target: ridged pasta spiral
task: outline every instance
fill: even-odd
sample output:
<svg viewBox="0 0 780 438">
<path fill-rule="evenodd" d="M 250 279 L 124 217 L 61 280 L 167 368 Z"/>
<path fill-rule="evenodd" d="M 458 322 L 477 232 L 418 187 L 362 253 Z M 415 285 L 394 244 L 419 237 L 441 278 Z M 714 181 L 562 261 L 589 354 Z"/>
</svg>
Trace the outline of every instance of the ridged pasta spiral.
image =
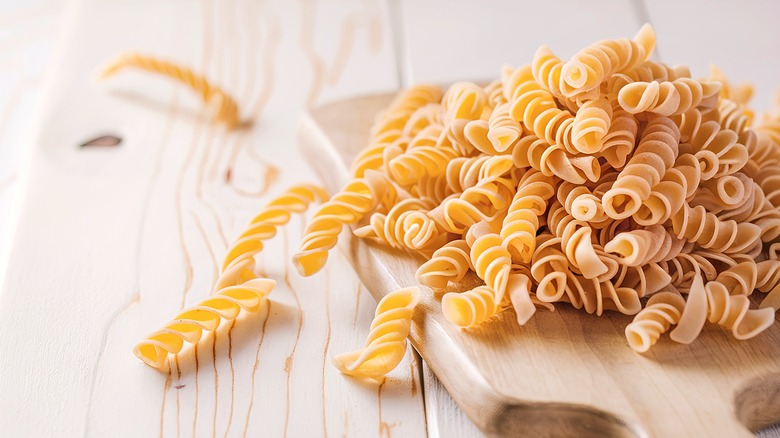
<svg viewBox="0 0 780 438">
<path fill-rule="evenodd" d="M 490 116 L 489 123 L 488 138 L 492 144 L 494 149 L 498 153 L 505 153 L 523 134 L 523 129 L 517 121 L 510 117 L 509 111 L 510 107 L 509 103 L 504 103 L 495 107 Z"/>
<path fill-rule="evenodd" d="M 571 134 L 572 138 L 571 141 L 574 146 L 579 152 L 589 154 L 594 154 L 601 151 L 604 146 L 604 140 L 609 132 L 613 115 L 612 106 L 606 97 L 585 102 L 578 110 L 573 122 Z"/>
<path fill-rule="evenodd" d="M 571 270 L 581 274 L 588 280 L 605 276 L 609 279 L 616 271 L 617 263 L 609 263 L 609 260 L 603 250 L 597 252 L 597 246 L 593 241 L 593 230 L 587 222 L 577 220 L 566 212 L 565 208 L 556 199 L 550 207 L 547 222 L 549 228 L 553 235 L 561 238 L 561 246 L 569 261 Z"/>
<path fill-rule="evenodd" d="M 419 109 L 431 103 L 437 103 L 441 101 L 443 93 L 440 87 L 428 84 L 416 84 L 404 90 L 393 100 L 385 111 L 380 114 L 372 127 L 370 134 L 373 140 L 387 131 L 402 131 L 413 114 Z"/>
<path fill-rule="evenodd" d="M 738 142 L 738 135 L 732 130 L 722 129 L 718 123 L 713 121 L 709 121 L 701 124 L 691 137 L 689 141 L 702 168 L 702 180 L 706 180 L 735 173 L 744 167 L 748 160 L 747 148 Z"/>
<path fill-rule="evenodd" d="M 641 266 L 668 260 L 678 256 L 686 241 L 677 238 L 668 233 L 662 225 L 654 225 L 643 229 L 627 231 L 617 235 L 604 246 L 604 250 L 617 255 L 619 263 L 629 266 Z"/>
<path fill-rule="evenodd" d="M 751 115 L 746 114 L 744 108 L 734 101 L 725 98 L 720 100 L 717 107 L 717 111 L 712 111 L 713 115 L 717 115 L 717 120 L 723 129 L 728 129 L 740 134 L 749 128 L 751 123 Z"/>
<path fill-rule="evenodd" d="M 294 255 L 293 262 L 300 273 L 304 276 L 312 275 L 320 270 L 327 261 L 328 251 L 335 246 L 343 226 L 357 223 L 366 215 L 381 205 L 387 207 L 394 204 L 397 194 L 391 182 L 382 174 L 368 169 L 362 178 L 354 179 L 322 205 L 310 220 L 305 230 L 298 253 Z"/>
<path fill-rule="evenodd" d="M 380 170 L 386 163 L 384 156 L 386 148 L 402 138 L 403 134 L 408 137 L 415 134 L 414 130 L 423 128 L 433 121 L 430 109 L 422 110 L 430 104 L 436 103 L 437 108 L 442 96 L 442 90 L 436 86 L 425 84 L 419 84 L 402 91 L 391 103 L 385 111 L 378 116 L 371 130 L 371 135 L 368 147 L 359 152 L 352 164 L 351 170 L 354 178 L 362 178 L 366 170 Z M 411 121 L 412 123 L 408 129 L 406 125 Z"/>
<path fill-rule="evenodd" d="M 720 89 L 720 84 L 716 82 L 699 81 L 688 78 L 681 78 L 673 81 L 654 82 L 636 82 L 628 84 L 621 88 L 618 95 L 618 102 L 623 109 L 633 114 L 647 112 L 667 116 L 679 115 L 695 107 L 702 106 L 708 108 L 714 106 Z"/>
<path fill-rule="evenodd" d="M 535 250 L 536 244 L 536 236 L 539 226 L 539 221 L 538 217 L 544 215 L 548 200 L 555 195 L 554 180 L 537 171 L 532 170 L 525 173 L 519 183 L 517 191 L 508 209 L 506 218 L 504 218 L 500 234 L 506 247 L 511 255 L 513 261 L 518 262 L 529 263 Z"/>
<path fill-rule="evenodd" d="M 471 246 L 470 251 L 470 255 L 471 263 L 476 273 L 495 294 L 495 300 L 496 304 L 500 303 L 505 293 L 507 283 L 511 269 L 511 255 L 503 243 L 503 239 L 499 234 L 488 232 L 480 236 L 478 236 Z"/>
<path fill-rule="evenodd" d="M 478 120 L 482 115 L 484 109 L 488 102 L 486 93 L 482 88 L 475 84 L 468 82 L 459 82 L 450 86 L 442 100 L 442 107 L 445 117 L 451 120 L 459 119 L 472 120 Z"/>
<path fill-rule="evenodd" d="M 449 292 L 442 297 L 442 311 L 448 321 L 457 326 L 463 328 L 467 328 L 477 326 L 496 314 L 499 304 L 494 290 L 488 286 L 479 286 L 471 290 L 462 293 L 454 292 Z"/>
<path fill-rule="evenodd" d="M 774 308 L 750 309 L 750 301 L 746 293 L 735 293 L 723 282 L 733 271 L 751 266 L 755 269 L 755 263 L 751 261 L 739 264 L 719 274 L 716 280 L 708 282 L 705 286 L 708 304 L 707 309 L 707 318 L 710 322 L 718 324 L 730 330 L 736 339 L 742 340 L 751 338 L 765 330 L 775 322 L 775 312 Z"/>
<path fill-rule="evenodd" d="M 424 250 L 428 247 L 437 248 L 443 244 L 442 239 L 446 238 L 446 234 L 438 227 L 436 223 L 424 213 L 433 207 L 433 203 L 416 198 L 410 198 L 401 201 L 391 208 L 387 214 L 376 213 L 371 216 L 369 224 L 354 230 L 354 235 L 363 238 L 375 239 L 392 247 L 414 250 Z"/>
<path fill-rule="evenodd" d="M 597 195 L 586 186 L 573 184 L 567 181 L 563 181 L 559 186 L 557 192 L 557 198 L 559 203 L 563 205 L 567 213 L 573 216 L 575 219 L 588 222 L 593 226 L 600 225 L 609 220 L 611 220 L 604 212 L 600 197 Z"/>
<path fill-rule="evenodd" d="M 224 124 L 230 129 L 234 128 L 240 123 L 238 106 L 235 100 L 220 88 L 211 84 L 204 76 L 194 73 L 191 69 L 177 65 L 173 63 L 150 56 L 137 53 L 127 53 L 120 56 L 104 68 L 100 75 L 101 79 L 111 76 L 123 69 L 131 67 L 160 74 L 185 84 L 198 94 L 213 114 L 214 120 Z"/>
<path fill-rule="evenodd" d="M 694 155 L 686 153 L 678 156 L 674 166 L 666 171 L 660 182 L 653 187 L 649 197 L 643 201 L 638 210 L 633 214 L 632 219 L 642 226 L 649 226 L 666 222 L 669 218 L 683 207 L 684 202 L 694 194 L 699 186 L 701 176 L 699 162 Z"/>
<path fill-rule="evenodd" d="M 560 89 L 561 73 L 564 63 L 552 51 L 548 46 L 542 45 L 536 52 L 531 67 L 533 76 L 537 83 L 543 87 L 548 91 L 556 98 L 560 101 L 565 98 Z"/>
<path fill-rule="evenodd" d="M 266 297 L 276 284 L 274 280 L 257 277 L 253 272 L 254 258 L 244 258 L 234 264 L 220 276 L 213 295 L 190 307 L 183 310 L 162 328 L 149 334 L 145 339 L 135 345 L 133 352 L 142 361 L 153 368 L 162 369 L 165 365 L 169 354 L 178 354 L 182 349 L 185 343 L 196 344 L 201 338 L 204 331 L 215 331 L 223 320 L 234 320 L 242 310 L 255 313 L 261 309 Z"/>
<path fill-rule="evenodd" d="M 542 172 L 546 176 L 556 176 L 566 181 L 576 184 L 582 184 L 588 181 L 597 181 L 601 175 L 601 171 L 598 160 L 592 156 L 585 155 L 575 156 L 570 154 L 564 149 L 557 145 L 550 145 L 533 135 L 526 135 L 518 141 L 512 151 L 512 158 L 516 168 L 531 167 Z"/>
<path fill-rule="evenodd" d="M 473 268 L 470 256 L 470 248 L 466 241 L 462 239 L 458 239 L 450 242 L 435 251 L 431 258 L 419 267 L 416 272 L 416 278 L 418 282 L 435 290 L 440 290 L 445 288 L 449 282 L 457 283 Z"/>
<path fill-rule="evenodd" d="M 738 223 L 732 220 L 722 221 L 712 214 L 707 212 L 703 206 L 691 207 L 685 202 L 682 209 L 671 217 L 672 229 L 678 238 L 684 238 L 705 248 L 729 254 L 743 252 L 759 241 L 761 230 L 757 225 L 745 222 Z"/>
<path fill-rule="evenodd" d="M 637 82 L 669 82 L 683 78 L 692 78 L 688 68 L 684 66 L 671 66 L 651 61 L 646 61 L 636 67 L 611 76 L 606 82 L 606 93 L 612 103 L 617 103 L 619 93 L 622 88 L 629 84 Z"/>
<path fill-rule="evenodd" d="M 646 352 L 655 344 L 662 334 L 668 331 L 671 325 L 676 325 L 680 320 L 685 304 L 683 297 L 676 291 L 669 290 L 659 292 L 650 297 L 644 309 L 636 314 L 632 322 L 625 329 L 626 338 L 630 347 L 637 352 Z"/>
<path fill-rule="evenodd" d="M 304 184 L 291 187 L 285 193 L 274 199 L 263 208 L 250 222 L 246 229 L 228 250 L 223 260 L 221 272 L 225 271 L 230 265 L 247 257 L 252 257 L 263 249 L 262 242 L 276 236 L 277 228 L 288 223 L 292 213 L 304 213 L 314 201 L 324 202 L 328 197 L 327 193 L 320 187 L 309 184 Z"/>
<path fill-rule="evenodd" d="M 667 170 L 673 166 L 678 156 L 678 148 L 680 136 L 679 129 L 670 119 L 662 117 L 654 117 L 649 121 L 642 134 L 641 139 L 632 157 L 620 173 L 612 188 L 605 193 L 602 202 L 606 214 L 613 219 L 625 219 L 638 211 L 644 201 L 649 198 L 653 186 L 659 183 Z"/>
<path fill-rule="evenodd" d="M 609 130 L 603 139 L 603 145 L 601 154 L 610 165 L 616 169 L 622 169 L 634 148 L 639 127 L 639 123 L 634 116 L 618 106 L 613 106 L 612 111 L 612 121 Z"/>
<path fill-rule="evenodd" d="M 511 96 L 510 116 L 515 120 L 521 123 L 535 135 L 549 144 L 561 146 L 570 153 L 579 153 L 572 141 L 572 128 L 575 118 L 570 112 L 559 109 L 556 104 L 553 95 L 540 86 L 533 77 L 531 67 L 527 65 L 516 69 L 505 85 L 505 94 Z"/>
<path fill-rule="evenodd" d="M 569 61 L 562 66 L 560 86 L 562 92 L 567 98 L 588 97 L 593 91 L 597 91 L 600 85 L 613 74 L 634 68 L 646 61 L 650 57 L 655 45 L 655 33 L 650 25 L 644 25 L 632 40 L 625 39 L 605 40 L 596 43 L 580 51 Z"/>
<path fill-rule="evenodd" d="M 275 236 L 278 227 L 288 223 L 292 213 L 304 213 L 313 201 L 327 199 L 327 193 L 320 187 L 308 184 L 294 186 L 267 204 L 250 222 L 246 229 L 228 250 L 215 285 L 213 295 L 182 311 L 169 323 L 159 330 L 155 331 L 135 346 L 134 352 L 144 363 L 158 369 L 163 367 L 169 354 L 176 354 L 182 350 L 185 341 L 194 344 L 201 339 L 203 331 L 215 331 L 222 320 L 234 320 L 242 310 L 250 312 L 257 312 L 275 285 L 273 280 L 258 278 L 254 271 L 255 263 L 254 256 L 262 250 L 263 246 L 262 242 Z"/>
<path fill-rule="evenodd" d="M 493 181 L 508 174 L 514 168 L 512 157 L 505 155 L 489 156 L 483 155 L 475 157 L 459 157 L 452 160 L 448 163 L 446 170 L 446 178 L 449 189 L 454 193 L 462 193 L 469 188 L 476 186 L 478 183 L 483 182 Z"/>
<path fill-rule="evenodd" d="M 388 162 L 388 170 L 394 181 L 404 185 L 410 185 L 427 176 L 436 176 L 442 174 L 451 160 L 459 156 L 458 152 L 454 149 L 449 141 L 445 143 L 430 144 L 422 143 L 414 146 L 410 145 L 404 153 L 395 157 Z"/>
<path fill-rule="evenodd" d="M 385 375 L 399 364 L 406 352 L 407 340 L 411 327 L 412 318 L 421 293 L 419 287 L 409 287 L 389 293 L 378 303 L 364 347 L 354 351 L 334 356 L 332 362 L 342 373 L 353 376 L 383 381 Z"/>
</svg>

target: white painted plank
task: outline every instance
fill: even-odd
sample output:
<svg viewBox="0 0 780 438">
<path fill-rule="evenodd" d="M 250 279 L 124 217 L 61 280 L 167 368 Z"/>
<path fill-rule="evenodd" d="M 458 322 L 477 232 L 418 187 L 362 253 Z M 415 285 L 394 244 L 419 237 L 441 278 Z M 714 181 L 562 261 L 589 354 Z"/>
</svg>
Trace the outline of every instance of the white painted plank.
<svg viewBox="0 0 780 438">
<path fill-rule="evenodd" d="M 429 437 L 447 437 L 476 438 L 485 436 L 479 430 L 460 409 L 429 367 L 423 361 L 423 379 L 425 387 L 425 403 Z"/>
<path fill-rule="evenodd" d="M 27 144 L 24 134 L 30 127 L 30 121 L 39 105 L 41 83 L 59 30 L 64 2 L 55 0 L 32 0 L 27 2 L 13 1 L 0 3 L 0 283 L 2 285 L 10 247 L 14 218 L 14 207 L 19 185 L 21 163 Z"/>
<path fill-rule="evenodd" d="M 506 1 L 475 2 L 464 0 L 401 0 L 402 23 L 405 59 L 405 76 L 408 82 L 451 82 L 461 80 L 493 79 L 499 76 L 500 67 L 505 64 L 515 66 L 530 63 L 537 48 L 545 43 L 561 57 L 569 57 L 586 45 L 599 39 L 632 36 L 641 25 L 631 0 L 614 1 L 600 0 L 585 2 L 575 0 L 530 2 Z"/>
<path fill-rule="evenodd" d="M 381 387 L 344 378 L 329 365 L 329 355 L 362 345 L 375 305 L 341 255 L 335 252 L 327 270 L 309 279 L 298 278 L 288 261 L 304 225 L 298 218 L 260 255 L 261 270 L 279 281 L 269 309 L 206 337 L 198 351 L 183 354 L 170 375 L 160 374 L 137 361 L 130 352 L 133 343 L 174 315 L 182 305 L 193 303 L 208 295 L 220 256 L 254 211 L 289 184 L 314 179 L 295 149 L 297 119 L 304 105 L 364 92 L 397 88 L 384 8 L 377 2 L 258 2 L 87 0 L 73 23 L 65 63 L 60 64 L 35 143 L 26 197 L 15 239 L 5 288 L 0 297 L 0 430 L 10 436 L 45 436 L 254 435 L 425 436 L 425 422 L 419 368 L 411 354 Z M 178 87 L 152 76 L 128 72 L 99 85 L 91 80 L 96 70 L 115 53 L 130 48 L 193 64 L 238 97 L 241 108 L 256 122 L 251 130 L 227 133 L 209 123 L 195 97 Z M 125 138 L 117 149 L 79 149 L 75 146 L 92 135 L 109 131 Z"/>
<path fill-rule="evenodd" d="M 664 62 L 689 65 L 695 76 L 706 77 L 709 73 L 709 66 L 713 63 L 722 69 L 731 80 L 737 83 L 753 82 L 757 89 L 752 103 L 758 110 L 770 110 L 775 103 L 776 94 L 780 89 L 780 61 L 776 56 L 780 51 L 780 28 L 777 24 L 777 18 L 780 14 L 780 2 L 765 0 L 740 2 L 700 0 L 691 1 L 653 0 L 644 3 L 650 19 L 657 32 L 659 53 Z"/>
</svg>

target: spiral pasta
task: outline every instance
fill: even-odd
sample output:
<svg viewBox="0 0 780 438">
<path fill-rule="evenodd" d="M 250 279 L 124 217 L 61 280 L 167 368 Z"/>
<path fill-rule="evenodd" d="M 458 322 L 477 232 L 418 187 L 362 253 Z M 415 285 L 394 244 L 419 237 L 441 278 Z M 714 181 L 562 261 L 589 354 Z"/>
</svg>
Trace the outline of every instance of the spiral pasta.
<svg viewBox="0 0 780 438">
<path fill-rule="evenodd" d="M 453 324 L 462 328 L 466 328 L 473 327 L 480 324 L 496 314 L 499 304 L 495 291 L 490 286 L 479 286 L 471 290 L 462 293 L 452 292 L 445 294 L 442 299 L 442 310 L 445 318 Z"/>
<path fill-rule="evenodd" d="M 708 282 L 705 286 L 708 304 L 707 309 L 707 318 L 710 322 L 718 324 L 730 330 L 736 339 L 742 340 L 752 338 L 769 327 L 775 321 L 775 312 L 773 308 L 749 309 L 750 303 L 746 293 L 752 293 L 752 288 L 748 291 L 731 292 L 725 281 L 737 270 L 742 269 L 755 270 L 756 264 L 752 261 L 739 264 L 719 274 L 716 280 Z"/>
<path fill-rule="evenodd" d="M 507 212 L 507 216 L 504 218 L 500 234 L 506 247 L 511 255 L 513 261 L 528 263 L 531 259 L 536 247 L 536 236 L 539 225 L 538 217 L 544 214 L 548 200 L 555 195 L 554 180 L 537 171 L 528 171 L 523 177 L 519 183 L 517 191 Z"/>
<path fill-rule="evenodd" d="M 199 342 L 204 331 L 215 331 L 223 320 L 234 320 L 242 310 L 249 312 L 256 312 L 260 310 L 267 296 L 276 284 L 274 280 L 256 277 L 252 272 L 255 260 L 248 258 L 235 264 L 223 274 L 215 287 L 215 293 L 197 304 L 183 310 L 162 328 L 151 333 L 143 340 L 136 344 L 133 350 L 134 354 L 147 365 L 160 370 L 164 367 L 169 354 L 178 354 L 182 349 L 185 342 L 192 344 Z"/>
<path fill-rule="evenodd" d="M 223 262 L 219 277 L 214 287 L 213 295 L 182 311 L 170 322 L 160 329 L 152 333 L 134 347 L 134 354 L 149 366 L 160 369 L 164 366 L 169 354 L 178 354 L 186 342 L 194 344 L 201 339 L 203 331 L 215 331 L 222 320 L 234 320 L 241 311 L 256 312 L 260 310 L 267 296 L 275 286 L 275 281 L 257 277 L 254 272 L 255 263 L 254 256 L 262 250 L 262 242 L 273 237 L 279 227 L 289 222 L 292 213 L 304 213 L 312 202 L 325 199 L 328 195 L 318 186 L 305 184 L 293 187 L 267 204 L 250 222 L 248 227 L 228 250 Z"/>
<path fill-rule="evenodd" d="M 324 202 L 328 197 L 327 193 L 320 187 L 309 184 L 303 184 L 291 187 L 283 194 L 269 202 L 250 222 L 245 230 L 228 250 L 224 258 L 221 269 L 222 273 L 232 264 L 245 258 L 252 257 L 261 251 L 263 247 L 262 242 L 275 236 L 278 227 L 285 225 L 290 221 L 292 213 L 304 213 L 314 201 Z"/>
<path fill-rule="evenodd" d="M 418 282 L 435 290 L 440 290 L 445 288 L 449 282 L 457 283 L 462 280 L 469 270 L 473 268 L 470 255 L 470 248 L 466 241 L 462 239 L 457 239 L 446 244 L 434 252 L 431 258 L 419 267 L 416 272 L 416 278 Z"/>
<path fill-rule="evenodd" d="M 720 84 L 716 82 L 699 81 L 688 78 L 682 78 L 672 81 L 654 82 L 636 82 L 628 84 L 621 88 L 618 95 L 618 102 L 622 108 L 632 114 L 647 112 L 667 116 L 679 115 L 697 106 L 709 107 L 713 105 L 720 90 Z"/>
<path fill-rule="evenodd" d="M 626 337 L 629 345 L 635 352 L 646 352 L 655 344 L 661 335 L 669 330 L 670 326 L 679 323 L 685 304 L 685 300 L 677 291 L 663 291 L 655 294 L 648 301 L 645 308 L 636 315 L 631 323 L 625 329 Z"/>
<path fill-rule="evenodd" d="M 633 156 L 618 176 L 611 189 L 607 191 L 602 199 L 602 204 L 607 215 L 614 219 L 624 219 L 634 214 L 640 209 L 642 202 L 648 199 L 651 193 L 652 187 L 659 183 L 665 174 L 667 169 L 672 167 L 677 159 L 680 135 L 679 129 L 671 120 L 661 117 L 654 117 L 648 122 Z"/>
<path fill-rule="evenodd" d="M 383 381 L 385 375 L 399 364 L 405 353 L 413 315 L 421 293 L 419 287 L 409 287 L 389 293 L 378 303 L 366 342 L 363 348 L 334 356 L 332 361 L 335 367 L 345 374 L 357 377 L 373 379 L 379 381 Z"/>
<path fill-rule="evenodd" d="M 654 31 L 650 25 L 644 25 L 632 40 L 624 39 L 600 41 L 580 51 L 569 61 L 562 65 L 560 87 L 562 92 L 567 98 L 588 97 L 592 91 L 598 91 L 598 87 L 613 74 L 634 68 L 647 60 L 650 56 L 654 48 L 656 39 Z"/>
<path fill-rule="evenodd" d="M 109 77 L 126 68 L 131 67 L 160 74 L 185 84 L 198 94 L 213 114 L 214 121 L 225 124 L 229 129 L 235 128 L 240 123 L 238 106 L 235 100 L 222 89 L 211 84 L 204 76 L 194 73 L 191 69 L 177 65 L 173 63 L 150 56 L 137 53 L 127 53 L 120 56 L 106 66 L 100 74 L 101 79 Z"/>
<path fill-rule="evenodd" d="M 327 261 L 328 251 L 336 245 L 338 236 L 344 225 L 356 223 L 378 206 L 388 206 L 395 203 L 396 191 L 391 182 L 382 174 L 368 170 L 362 178 L 353 180 L 321 206 L 309 222 L 304 232 L 299 251 L 293 258 L 293 262 L 301 275 L 306 276 L 312 275 L 320 270 Z"/>
<path fill-rule="evenodd" d="M 756 225 L 744 222 L 738 223 L 732 220 L 722 221 L 712 214 L 707 212 L 705 208 L 701 206 L 694 207 L 684 204 L 682 209 L 671 217 L 673 230 L 679 238 L 684 238 L 706 248 L 727 253 L 739 253 L 749 248 L 759 240 L 761 229 Z"/>
<path fill-rule="evenodd" d="M 373 238 L 385 243 L 391 247 L 415 250 L 423 250 L 433 245 L 441 246 L 441 240 L 447 236 L 430 217 L 424 213 L 433 206 L 431 202 L 415 198 L 411 198 L 401 201 L 391 208 L 387 214 L 378 213 L 371 216 L 369 224 L 353 231 L 355 235 L 362 238 Z"/>
<path fill-rule="evenodd" d="M 510 107 L 509 103 L 502 103 L 494 108 L 489 119 L 489 128 L 487 136 L 493 146 L 493 149 L 498 153 L 502 153 L 508 150 L 523 134 L 523 129 L 517 121 L 511 118 L 509 111 Z"/>
</svg>

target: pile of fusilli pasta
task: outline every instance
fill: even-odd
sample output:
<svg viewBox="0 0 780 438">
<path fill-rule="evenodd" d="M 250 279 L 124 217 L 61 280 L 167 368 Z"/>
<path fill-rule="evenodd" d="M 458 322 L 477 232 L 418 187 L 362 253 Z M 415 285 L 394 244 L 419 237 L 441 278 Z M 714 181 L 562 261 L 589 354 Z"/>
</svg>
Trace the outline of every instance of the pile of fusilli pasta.
<svg viewBox="0 0 780 438">
<path fill-rule="evenodd" d="M 646 352 L 673 325 L 671 340 L 692 343 L 707 321 L 721 325 L 739 339 L 752 338 L 773 324 L 780 301 L 780 146 L 780 113 L 755 124 L 753 111 L 746 106 L 753 88 L 729 84 L 720 70 L 712 69 L 710 80 L 693 79 L 687 68 L 648 61 L 656 41 L 652 28 L 645 25 L 633 39 L 604 40 L 584 49 L 567 61 L 559 60 L 548 47 L 540 47 L 530 65 L 503 69 L 500 78 L 485 86 L 461 81 L 445 91 L 436 86 L 418 85 L 402 92 L 376 120 L 369 145 L 355 158 L 351 182 L 321 205 L 311 219 L 293 262 L 303 276 L 321 270 L 345 225 L 358 225 L 353 234 L 425 257 L 417 272 L 418 283 L 440 292 L 473 270 L 485 284 L 464 292 L 445 292 L 441 301 L 445 318 L 462 328 L 473 327 L 512 307 L 521 326 L 540 308 L 552 309 L 560 302 L 599 316 L 607 309 L 635 316 L 624 332 L 631 349 Z M 315 186 L 297 186 L 267 205 L 228 251 L 213 297 L 187 309 L 137 345 L 134 353 L 151 367 L 162 368 L 170 355 L 243 311 L 259 311 L 275 283 L 254 275 L 254 257 L 293 213 L 303 213 L 323 192 Z M 379 380 L 402 360 L 420 288 L 414 287 L 392 292 L 381 301 L 364 348 L 334 357 L 334 365 L 344 373 Z M 756 309 L 749 297 L 756 289 L 768 294 Z"/>
<path fill-rule="evenodd" d="M 422 84 L 403 91 L 376 121 L 369 144 L 353 162 L 354 180 L 320 207 L 309 224 L 294 263 L 303 275 L 312 275 L 323 266 L 344 225 L 359 224 L 353 234 L 426 257 L 416 274 L 420 283 L 438 291 L 474 271 L 486 284 L 465 292 L 446 292 L 441 301 L 446 319 L 461 327 L 474 327 L 507 308 L 514 308 L 519 325 L 525 324 L 539 307 L 551 308 L 561 302 L 597 315 L 608 309 L 635 316 L 626 329 L 627 342 L 636 351 L 646 351 L 674 324 L 671 339 L 688 344 L 700 333 L 706 320 L 722 325 L 740 339 L 753 337 L 772 325 L 780 300 L 780 261 L 777 256 L 780 229 L 780 118 L 770 118 L 753 128 L 753 113 L 746 105 L 753 89 L 730 85 L 720 71 L 713 69 L 710 80 L 693 79 L 687 68 L 648 61 L 656 41 L 652 27 L 644 26 L 634 38 L 600 41 L 562 62 L 548 47 L 540 47 L 530 65 L 502 69 L 501 78 L 483 86 L 462 81 L 446 89 Z M 749 296 L 756 290 L 770 293 L 759 308 L 752 308 Z"/>
</svg>

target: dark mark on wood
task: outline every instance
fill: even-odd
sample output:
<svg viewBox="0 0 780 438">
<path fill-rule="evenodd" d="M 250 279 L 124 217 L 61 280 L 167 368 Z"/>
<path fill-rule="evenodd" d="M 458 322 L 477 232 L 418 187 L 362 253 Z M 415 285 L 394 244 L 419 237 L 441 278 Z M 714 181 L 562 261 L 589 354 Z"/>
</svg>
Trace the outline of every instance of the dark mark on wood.
<svg viewBox="0 0 780 438">
<path fill-rule="evenodd" d="M 102 135 L 104 136 L 99 136 L 88 141 L 87 141 L 80 145 L 81 148 L 90 147 L 113 147 L 118 146 L 122 143 L 122 138 L 112 135 Z"/>
</svg>

